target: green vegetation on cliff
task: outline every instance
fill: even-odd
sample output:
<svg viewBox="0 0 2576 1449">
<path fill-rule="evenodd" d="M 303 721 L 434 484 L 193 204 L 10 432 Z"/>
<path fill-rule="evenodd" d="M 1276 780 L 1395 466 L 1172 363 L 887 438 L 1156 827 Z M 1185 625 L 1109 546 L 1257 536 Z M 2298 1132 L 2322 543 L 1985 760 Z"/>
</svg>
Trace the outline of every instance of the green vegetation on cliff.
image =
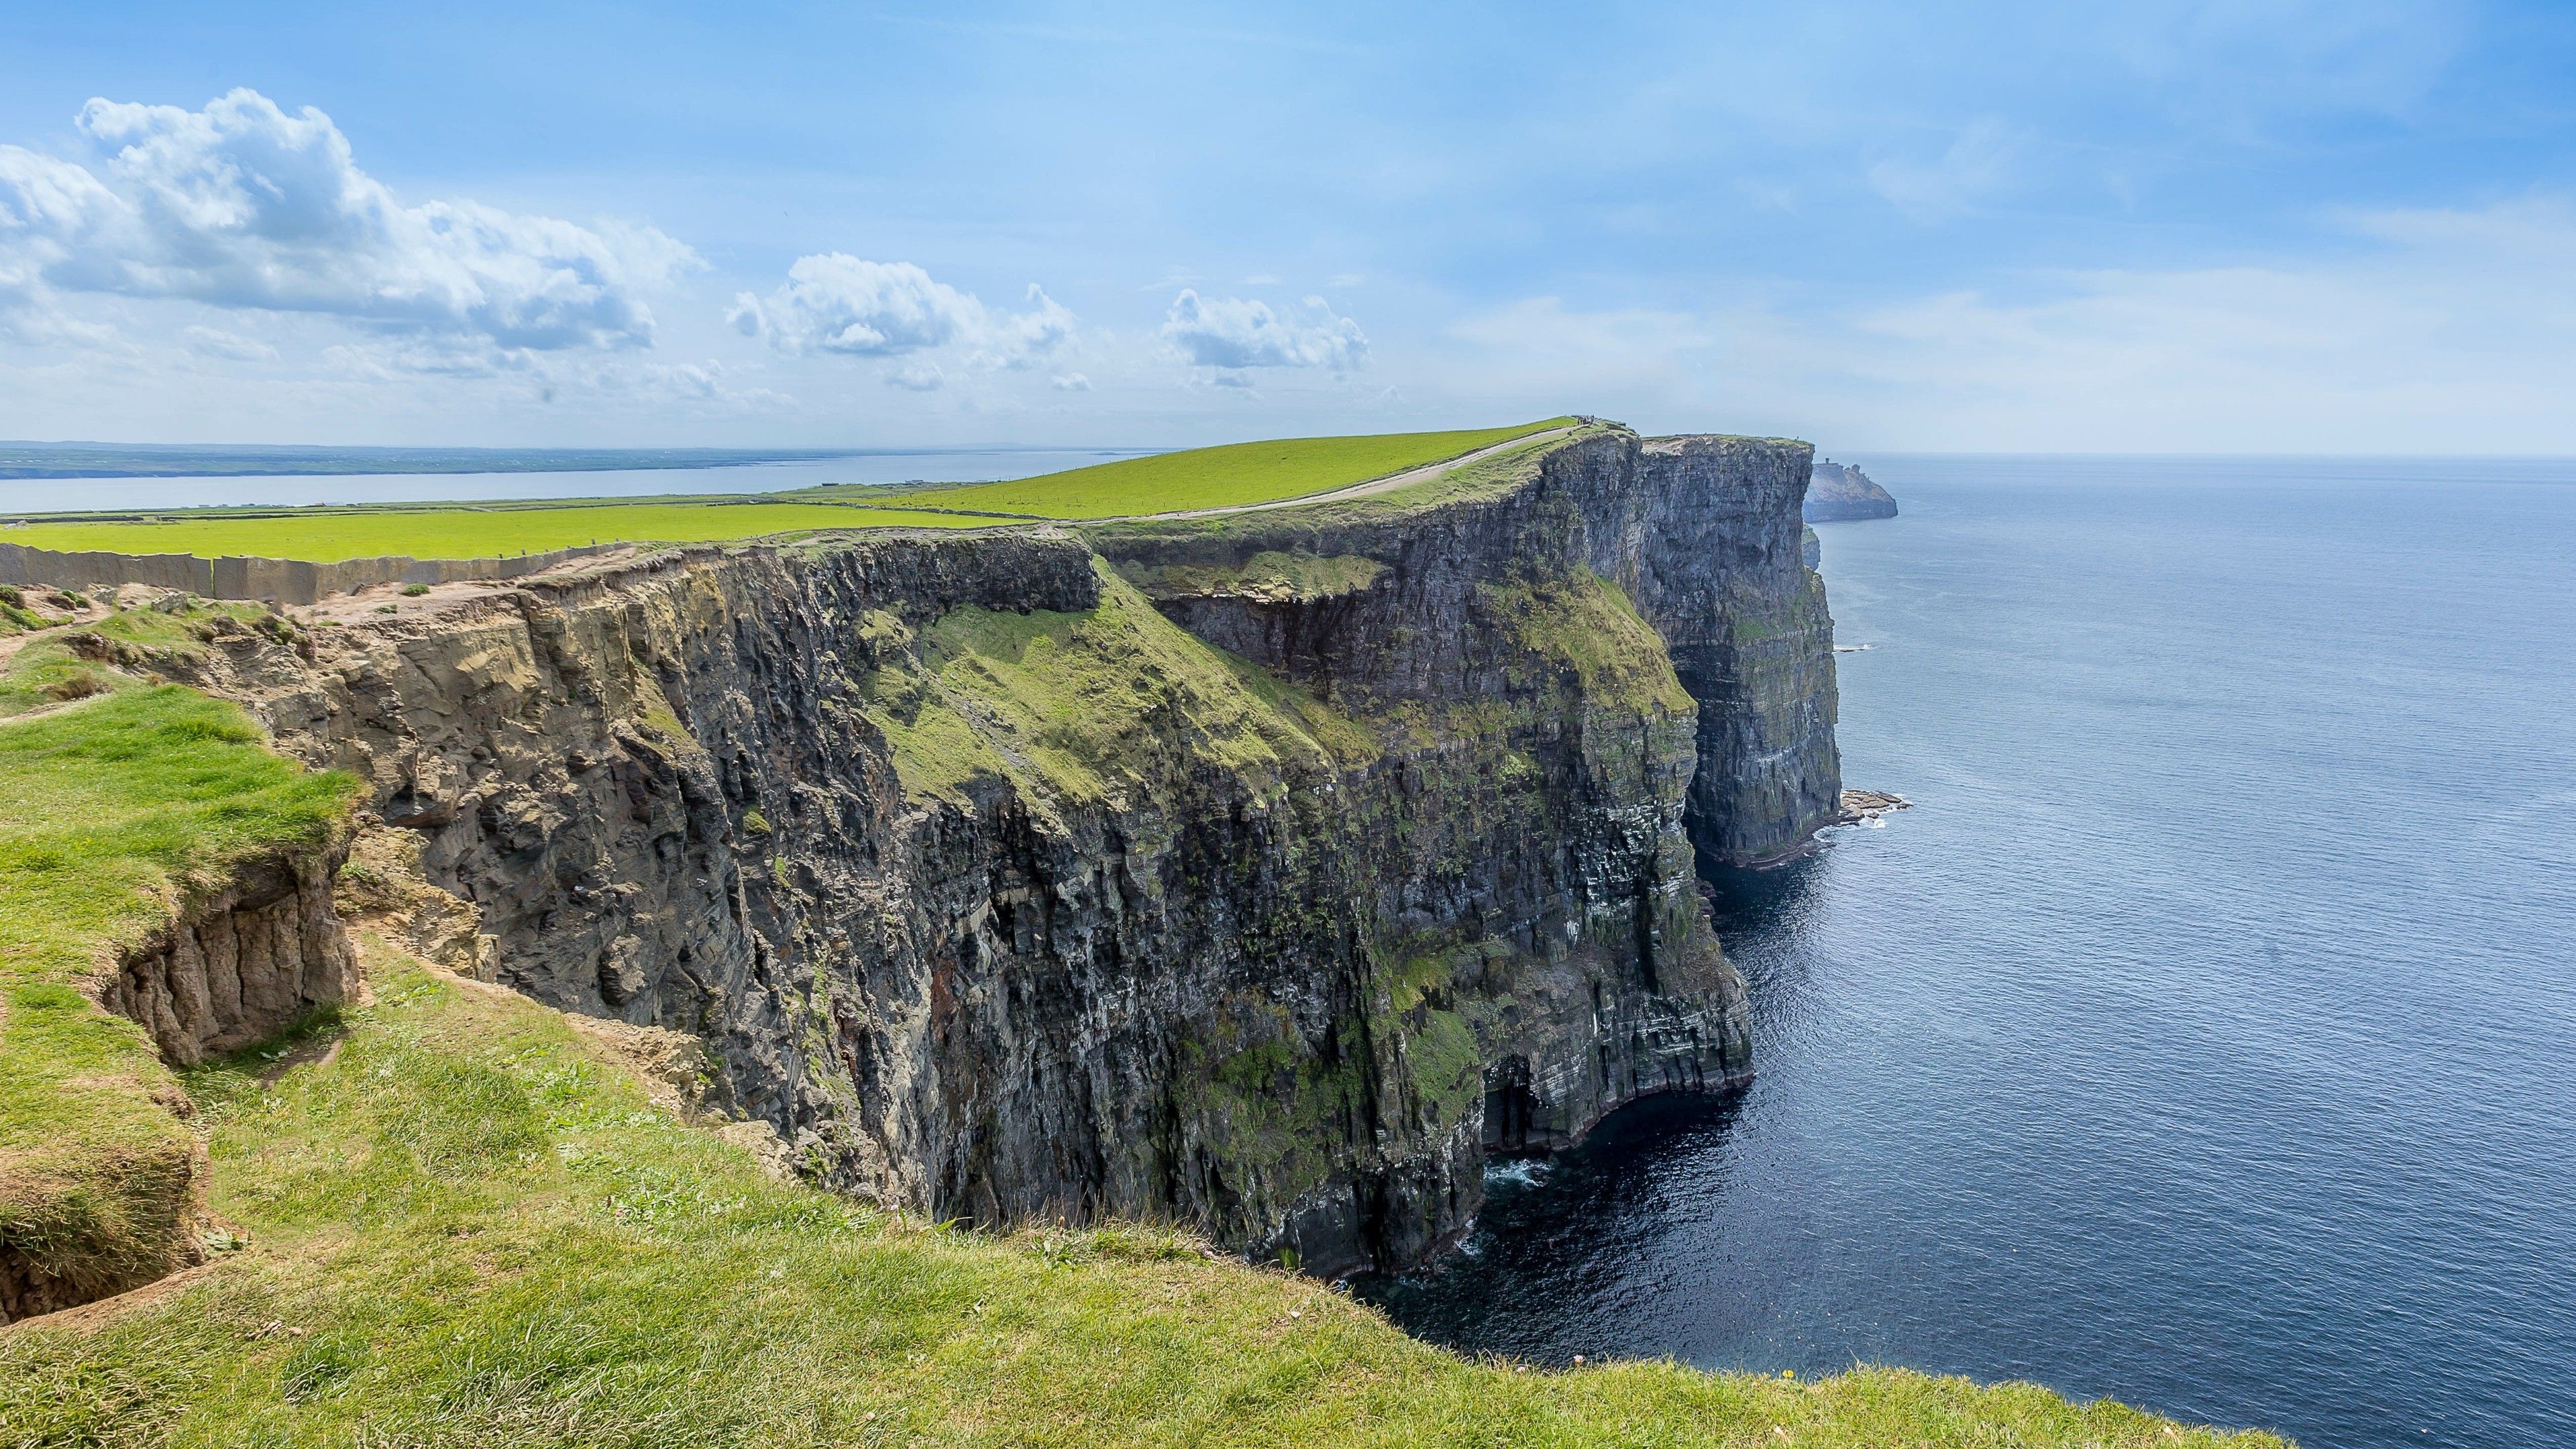
<svg viewBox="0 0 2576 1449">
<path fill-rule="evenodd" d="M 67 1327 L 37 1322 L 0 1332 L 0 1442 L 15 1444 L 928 1445 L 1799 1445 L 2258 1446 L 2277 1440 L 2183 1429 L 2113 1403 L 2073 1406 L 2047 1391 L 1867 1368 L 1813 1383 L 1628 1362 L 1559 1373 L 1468 1361 L 1404 1337 L 1373 1312 L 1313 1282 L 1211 1258 L 1171 1232 L 1120 1227 L 983 1236 L 898 1219 L 760 1173 L 750 1155 L 657 1109 L 610 1050 L 538 1004 L 418 969 L 376 945 L 376 1001 L 333 1026 L 339 1050 L 263 1083 L 260 1053 L 188 1073 L 208 1138 L 215 1212 L 244 1230 L 248 1244 L 195 1275 Z"/>
<path fill-rule="evenodd" d="M 1048 816 L 1059 803 L 1145 795 L 1186 767 L 1213 763 L 1244 775 L 1257 795 L 1279 790 L 1290 760 L 1316 767 L 1373 756 L 1374 745 L 1359 725 L 1294 688 L 1212 648 L 1161 616 L 1137 590 L 1100 563 L 1101 605 L 1081 614 L 960 609 L 945 616 L 920 639 L 917 658 L 896 653 L 873 676 L 870 716 L 892 743 L 896 768 L 909 793 L 965 801 L 965 787 L 979 777 L 1009 779 L 1032 809 Z M 1175 717 L 1187 722 L 1193 747 L 1187 759 L 1171 758 L 1150 722 Z"/>
<path fill-rule="evenodd" d="M 154 1275 L 184 1250 L 193 1139 L 169 1109 L 174 1083 L 141 1027 L 100 1010 L 80 991 L 105 953 L 137 944 L 163 926 L 190 889 L 215 887 L 233 864 L 260 854 L 317 843 L 344 815 L 353 781 L 306 773 L 262 747 L 260 731 L 234 707 L 177 686 L 147 686 L 116 670 L 83 663 L 83 653 L 192 646 L 203 619 L 138 611 L 29 642 L 0 685 L 0 738 L 0 1259 L 16 1258 L 83 1285 L 116 1285 Z"/>
</svg>

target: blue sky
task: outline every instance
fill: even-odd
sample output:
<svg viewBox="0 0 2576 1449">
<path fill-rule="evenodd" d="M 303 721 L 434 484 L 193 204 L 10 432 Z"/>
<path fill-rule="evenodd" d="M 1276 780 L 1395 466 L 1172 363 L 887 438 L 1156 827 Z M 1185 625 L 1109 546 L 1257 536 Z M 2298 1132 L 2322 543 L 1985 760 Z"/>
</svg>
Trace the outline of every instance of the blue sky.
<svg viewBox="0 0 2576 1449">
<path fill-rule="evenodd" d="M 0 18 L 0 437 L 524 444 L 1152 444 L 1597 412 L 1648 427 L 1798 434 L 1832 450 L 2576 452 L 2576 6 L 2240 0 L 2240 4 L 1668 6 L 941 7 L 419 6 L 14 6 Z"/>
</svg>

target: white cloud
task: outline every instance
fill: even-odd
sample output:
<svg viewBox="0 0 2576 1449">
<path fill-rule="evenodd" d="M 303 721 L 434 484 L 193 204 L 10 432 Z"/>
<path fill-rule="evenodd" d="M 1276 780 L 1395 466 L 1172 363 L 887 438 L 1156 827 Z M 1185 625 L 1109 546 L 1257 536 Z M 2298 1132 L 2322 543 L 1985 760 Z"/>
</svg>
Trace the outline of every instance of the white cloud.
<svg viewBox="0 0 2576 1449">
<path fill-rule="evenodd" d="M 897 368 L 888 373 L 885 379 L 888 385 L 908 390 L 922 392 L 934 391 L 944 387 L 946 376 L 935 363 L 913 362 Z"/>
<path fill-rule="evenodd" d="M 235 361 L 254 362 L 278 361 L 280 353 L 271 345 L 224 330 L 192 324 L 182 331 L 182 339 L 193 353 Z"/>
<path fill-rule="evenodd" d="M 1092 384 L 1085 374 L 1078 372 L 1055 374 L 1050 379 L 1050 384 L 1054 389 L 1062 391 L 1092 391 Z"/>
<path fill-rule="evenodd" d="M 1033 283 L 1026 292 L 1027 310 L 1011 313 L 988 307 L 979 298 L 938 281 L 914 263 L 870 261 L 839 252 L 804 256 L 791 265 L 786 282 L 765 299 L 741 292 L 726 320 L 745 335 L 762 337 L 781 352 L 895 359 L 935 353 L 968 371 L 1036 368 L 1074 337 L 1074 316 Z M 940 387 L 946 375 L 938 363 L 924 358 L 894 370 L 886 379 L 893 385 L 922 391 Z"/>
<path fill-rule="evenodd" d="M 1281 314 L 1262 301 L 1236 298 L 1202 299 L 1195 291 L 1184 289 L 1171 304 L 1160 334 L 1187 360 L 1199 366 L 1223 369 L 1262 367 L 1328 368 L 1339 374 L 1360 366 L 1366 357 L 1368 341 L 1354 319 L 1335 315 L 1322 298 L 1309 297 L 1303 306 L 1309 320 Z"/>
<path fill-rule="evenodd" d="M 2008 187 L 2015 178 L 2020 144 L 2002 124 L 1988 117 L 1962 128 L 1936 156 L 1890 154 L 1871 165 L 1867 173 L 1870 186 L 1911 220 L 1924 224 L 1970 213 L 1980 201 Z"/>
<path fill-rule="evenodd" d="M 655 324 L 643 297 L 700 264 L 689 248 L 650 227 L 588 227 L 458 200 L 407 206 L 355 165 L 346 136 L 317 108 L 289 115 L 256 91 L 237 89 L 197 110 L 91 100 L 76 121 L 98 152 L 88 166 L 0 146 L 0 307 L 43 308 L 62 292 L 187 299 L 226 308 L 322 314 L 384 331 L 522 350 L 650 346 Z"/>
</svg>

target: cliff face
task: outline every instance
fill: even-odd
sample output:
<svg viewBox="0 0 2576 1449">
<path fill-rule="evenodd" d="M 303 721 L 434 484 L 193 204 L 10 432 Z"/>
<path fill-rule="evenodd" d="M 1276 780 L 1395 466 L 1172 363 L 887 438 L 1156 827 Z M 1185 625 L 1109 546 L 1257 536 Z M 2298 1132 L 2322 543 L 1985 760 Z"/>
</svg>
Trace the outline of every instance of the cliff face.
<svg viewBox="0 0 2576 1449">
<path fill-rule="evenodd" d="M 732 1107 L 775 1125 L 807 1173 L 842 1188 L 944 1216 L 1172 1214 L 1258 1255 L 1292 1250 L 1311 1271 L 1412 1265 L 1454 1237 L 1478 1206 L 1485 1155 L 1559 1146 L 1638 1093 L 1727 1086 L 1748 1074 L 1742 984 L 1719 951 L 1696 891 L 1690 845 L 1737 861 L 1779 853 L 1830 819 L 1836 790 L 1829 621 L 1798 547 L 1804 445 L 1587 433 L 1408 498 L 1073 534 L 870 535 L 791 548 L 702 549 L 507 589 L 449 585 L 390 619 L 356 603 L 312 634 L 313 658 L 251 635 L 208 663 L 201 682 L 245 699 L 291 752 L 367 779 L 383 828 L 416 833 L 421 874 L 477 908 L 486 970 L 550 1004 L 705 1037 Z"/>
<path fill-rule="evenodd" d="M 1815 464 L 1803 507 L 1803 518 L 1808 523 L 1896 517 L 1899 507 L 1891 495 L 1857 467 L 1822 462 Z"/>
</svg>

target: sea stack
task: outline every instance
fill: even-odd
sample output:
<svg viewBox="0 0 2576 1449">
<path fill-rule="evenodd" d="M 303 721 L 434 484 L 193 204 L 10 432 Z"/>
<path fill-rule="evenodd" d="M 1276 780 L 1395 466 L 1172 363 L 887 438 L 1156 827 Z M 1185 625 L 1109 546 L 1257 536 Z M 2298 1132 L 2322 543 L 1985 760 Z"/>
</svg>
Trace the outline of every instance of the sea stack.
<svg viewBox="0 0 2576 1449">
<path fill-rule="evenodd" d="M 1891 495 L 1857 467 L 1819 459 L 1813 466 L 1811 480 L 1803 501 L 1803 520 L 1808 523 L 1886 518 L 1896 516 L 1899 507 Z"/>
</svg>

